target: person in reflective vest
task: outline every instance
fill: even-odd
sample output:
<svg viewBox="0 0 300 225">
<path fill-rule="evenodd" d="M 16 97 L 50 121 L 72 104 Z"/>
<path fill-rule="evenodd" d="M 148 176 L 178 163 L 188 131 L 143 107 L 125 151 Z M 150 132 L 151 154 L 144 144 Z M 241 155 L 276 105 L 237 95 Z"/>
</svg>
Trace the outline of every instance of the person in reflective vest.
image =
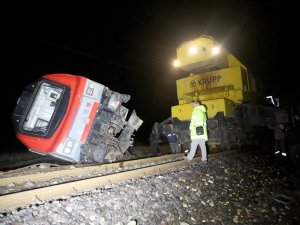
<svg viewBox="0 0 300 225">
<path fill-rule="evenodd" d="M 274 150 L 275 155 L 286 157 L 287 156 L 286 149 L 286 145 L 285 136 L 286 136 L 285 132 L 285 128 L 284 124 L 276 124 L 274 125 L 269 125 L 268 127 L 274 131 Z"/>
<path fill-rule="evenodd" d="M 186 160 L 192 160 L 195 155 L 198 145 L 200 146 L 201 150 L 202 161 L 207 163 L 207 157 L 206 142 L 208 139 L 207 131 L 207 127 L 206 120 L 207 122 L 206 110 L 205 106 L 200 104 L 199 102 L 194 102 L 192 103 L 193 107 L 192 115 L 190 125 L 189 127 L 190 131 L 191 142 L 190 151 L 186 158 Z M 203 134 L 197 134 L 196 129 L 199 125 L 203 127 Z"/>
</svg>

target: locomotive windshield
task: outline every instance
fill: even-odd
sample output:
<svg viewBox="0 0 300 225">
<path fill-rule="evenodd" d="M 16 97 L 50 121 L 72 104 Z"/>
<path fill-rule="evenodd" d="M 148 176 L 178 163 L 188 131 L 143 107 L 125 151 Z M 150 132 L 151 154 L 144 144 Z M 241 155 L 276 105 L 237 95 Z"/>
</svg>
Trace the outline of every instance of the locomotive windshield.
<svg viewBox="0 0 300 225">
<path fill-rule="evenodd" d="M 68 106 L 70 95 L 70 90 L 67 86 L 45 79 L 40 79 L 39 81 L 26 87 L 18 101 L 13 113 L 13 120 L 15 125 L 15 129 L 20 133 L 29 134 L 35 136 L 47 137 L 51 137 L 53 133 L 56 129 L 64 117 L 66 111 Z"/>
<path fill-rule="evenodd" d="M 32 131 L 37 132 L 42 134 L 46 133 L 47 129 L 52 118 L 63 91 L 63 89 L 55 86 L 45 82 L 40 85 L 34 101 L 30 110 L 26 117 L 25 121 L 23 125 L 23 129 L 27 131 Z"/>
</svg>

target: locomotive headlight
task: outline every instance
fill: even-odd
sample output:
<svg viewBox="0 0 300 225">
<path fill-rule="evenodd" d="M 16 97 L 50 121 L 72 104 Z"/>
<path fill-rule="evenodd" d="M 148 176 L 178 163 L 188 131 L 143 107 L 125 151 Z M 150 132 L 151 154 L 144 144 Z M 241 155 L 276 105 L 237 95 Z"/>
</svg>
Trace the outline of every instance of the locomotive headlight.
<svg viewBox="0 0 300 225">
<path fill-rule="evenodd" d="M 196 54 L 198 50 L 199 49 L 195 46 L 191 46 L 189 49 L 189 53 L 192 55 Z"/>
<path fill-rule="evenodd" d="M 216 46 L 212 48 L 212 54 L 214 55 L 218 55 L 219 54 L 221 50 L 220 46 Z"/>
<path fill-rule="evenodd" d="M 72 139 L 68 138 L 65 143 L 63 150 L 64 153 L 66 154 L 70 154 L 72 151 L 75 145 L 75 143 Z"/>
<path fill-rule="evenodd" d="M 66 146 L 70 148 L 74 147 L 73 146 L 73 142 L 70 140 L 68 141 L 67 142 Z"/>
<path fill-rule="evenodd" d="M 65 148 L 64 151 L 64 153 L 69 154 L 70 154 L 72 150 L 69 148 Z"/>
<path fill-rule="evenodd" d="M 174 68 L 175 67 L 179 67 L 180 64 L 178 60 L 174 60 L 173 63 Z"/>
</svg>

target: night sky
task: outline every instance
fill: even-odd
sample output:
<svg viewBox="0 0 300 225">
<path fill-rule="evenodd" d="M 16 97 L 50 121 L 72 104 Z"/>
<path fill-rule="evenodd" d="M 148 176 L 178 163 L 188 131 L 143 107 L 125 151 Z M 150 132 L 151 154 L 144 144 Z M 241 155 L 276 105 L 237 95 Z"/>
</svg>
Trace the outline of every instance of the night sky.
<svg viewBox="0 0 300 225">
<path fill-rule="evenodd" d="M 17 148 L 24 148 L 15 137 L 10 118 L 11 113 L 24 86 L 45 74 L 52 73 L 68 73 L 85 76 L 102 84 L 117 92 L 131 95 L 131 100 L 124 105 L 131 110 L 135 109 L 140 117 L 144 120 L 144 124 L 136 134 L 137 141 L 146 143 L 153 122 L 163 120 L 170 116 L 170 107 L 177 104 L 176 93 L 176 83 L 177 75 L 171 64 L 176 55 L 176 47 L 183 41 L 193 39 L 201 35 L 211 35 L 220 42 L 242 62 L 255 76 L 260 77 L 263 83 L 266 95 L 278 96 L 282 103 L 295 102 L 299 103 L 299 94 L 296 90 L 297 82 L 291 82 L 287 72 L 286 57 L 291 57 L 283 53 L 284 48 L 293 48 L 291 44 L 287 45 L 285 30 L 282 25 L 282 6 L 274 1 L 232 1 L 208 1 L 142 1 L 138 3 L 129 1 L 106 3 L 106 7 L 100 2 L 94 6 L 76 6 L 82 10 L 74 10 L 73 6 L 64 7 L 51 5 L 39 6 L 30 10 L 23 10 L 17 15 L 16 24 L 8 28 L 3 34 L 5 41 L 1 42 L 6 51 L 4 57 L 4 75 L 9 80 L 2 83 L 5 107 L 1 107 L 2 138 L 6 150 L 10 151 Z"/>
</svg>

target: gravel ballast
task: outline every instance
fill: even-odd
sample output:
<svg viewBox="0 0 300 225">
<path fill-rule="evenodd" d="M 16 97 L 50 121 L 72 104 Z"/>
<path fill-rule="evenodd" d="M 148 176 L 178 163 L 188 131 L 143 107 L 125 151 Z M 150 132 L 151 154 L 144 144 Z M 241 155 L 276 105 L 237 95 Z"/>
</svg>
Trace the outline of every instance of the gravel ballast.
<svg viewBox="0 0 300 225">
<path fill-rule="evenodd" d="M 52 201 L 46 203 L 8 212 L 3 212 L 0 216 L 0 224 L 78 224 L 125 225 L 129 224 L 150 225 L 159 225 L 170 224 L 174 225 L 199 224 L 299 224 L 300 216 L 299 192 L 281 168 L 281 164 L 269 155 L 257 152 L 247 152 L 232 155 L 219 159 L 212 160 L 207 164 L 193 164 L 186 168 L 171 171 L 154 176 L 115 184 L 80 195 Z"/>
</svg>

